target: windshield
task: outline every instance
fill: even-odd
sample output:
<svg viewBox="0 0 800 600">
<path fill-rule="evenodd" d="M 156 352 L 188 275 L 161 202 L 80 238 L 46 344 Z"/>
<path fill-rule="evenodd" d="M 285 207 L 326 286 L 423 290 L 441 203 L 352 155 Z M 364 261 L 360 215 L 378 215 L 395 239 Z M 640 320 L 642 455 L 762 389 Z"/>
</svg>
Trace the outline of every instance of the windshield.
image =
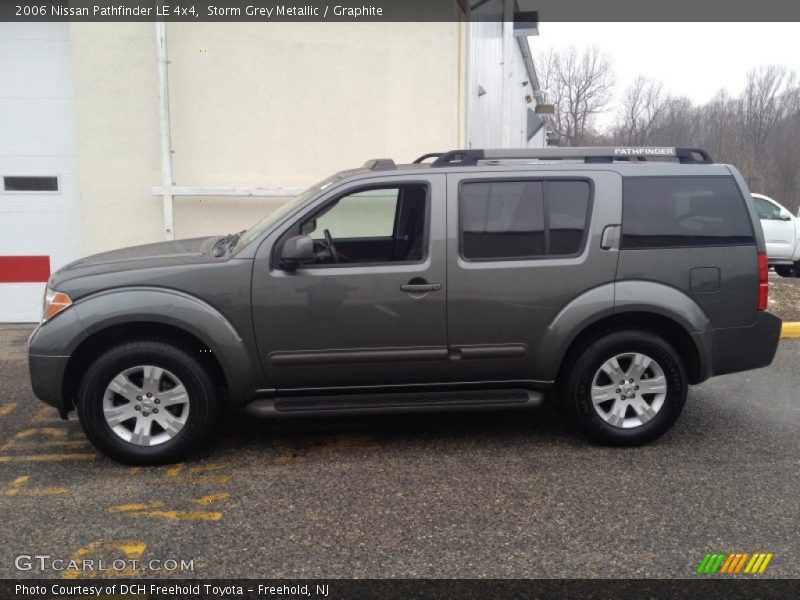
<svg viewBox="0 0 800 600">
<path fill-rule="evenodd" d="M 247 245 L 256 239 L 270 227 L 314 195 L 318 193 L 340 178 L 337 174 L 326 179 L 302 192 L 292 200 L 283 205 L 243 233 L 239 238 L 233 249 L 234 253 Z"/>
</svg>

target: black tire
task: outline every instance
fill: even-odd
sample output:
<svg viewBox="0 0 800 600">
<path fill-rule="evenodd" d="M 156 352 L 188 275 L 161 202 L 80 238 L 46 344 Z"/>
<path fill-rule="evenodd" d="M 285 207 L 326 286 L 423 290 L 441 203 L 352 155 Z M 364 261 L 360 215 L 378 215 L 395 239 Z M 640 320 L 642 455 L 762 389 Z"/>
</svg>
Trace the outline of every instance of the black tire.
<svg viewBox="0 0 800 600">
<path fill-rule="evenodd" d="M 104 353 L 92 363 L 83 376 L 76 399 L 76 407 L 80 423 L 89 440 L 98 450 L 121 463 L 133 465 L 159 465 L 177 461 L 203 446 L 213 432 L 218 412 L 218 404 L 214 385 L 204 368 L 195 358 L 180 348 L 158 341 L 135 341 L 122 344 Z M 123 439 L 114 432 L 104 416 L 103 401 L 107 386 L 119 373 L 139 365 L 152 365 L 167 370 L 178 378 L 185 388 L 189 398 L 188 413 L 185 423 L 172 439 L 150 446 L 137 445 Z"/>
<path fill-rule="evenodd" d="M 797 272 L 796 266 L 784 265 L 778 265 L 773 268 L 777 274 L 782 277 L 792 277 L 796 276 Z"/>
<path fill-rule="evenodd" d="M 635 446 L 652 442 L 666 432 L 675 422 L 681 413 L 687 397 L 687 376 L 683 362 L 672 346 L 660 336 L 648 332 L 636 330 L 626 330 L 609 334 L 589 344 L 573 361 L 564 381 L 560 382 L 561 397 L 574 424 L 591 440 L 600 444 L 618 446 Z M 663 372 L 667 386 L 666 394 L 658 412 L 643 424 L 629 428 L 612 425 L 602 418 L 594 406 L 591 396 L 591 389 L 595 375 L 603 364 L 613 357 L 627 353 L 640 353 L 654 359 Z"/>
</svg>

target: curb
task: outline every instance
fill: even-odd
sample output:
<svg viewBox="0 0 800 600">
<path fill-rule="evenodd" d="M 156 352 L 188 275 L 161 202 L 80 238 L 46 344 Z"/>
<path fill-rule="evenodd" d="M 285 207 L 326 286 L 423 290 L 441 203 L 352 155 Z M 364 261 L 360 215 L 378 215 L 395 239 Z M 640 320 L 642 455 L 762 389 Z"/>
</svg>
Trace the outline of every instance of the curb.
<svg viewBox="0 0 800 600">
<path fill-rule="evenodd" d="M 781 330 L 781 338 L 786 339 L 793 339 L 800 338 L 800 320 L 795 322 L 783 322 Z"/>
</svg>

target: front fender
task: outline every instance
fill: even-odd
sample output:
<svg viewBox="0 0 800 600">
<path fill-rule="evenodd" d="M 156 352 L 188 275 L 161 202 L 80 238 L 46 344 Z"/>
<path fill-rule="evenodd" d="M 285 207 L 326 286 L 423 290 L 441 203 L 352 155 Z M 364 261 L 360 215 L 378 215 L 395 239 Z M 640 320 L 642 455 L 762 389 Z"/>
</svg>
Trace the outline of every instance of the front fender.
<svg viewBox="0 0 800 600">
<path fill-rule="evenodd" d="M 179 328 L 191 334 L 203 342 L 213 353 L 225 375 L 232 401 L 246 399 L 257 386 L 256 381 L 259 370 L 242 336 L 226 318 L 212 306 L 199 298 L 179 291 L 163 288 L 138 287 L 134 288 L 121 288 L 100 292 L 80 299 L 67 311 L 41 327 L 34 340 L 36 354 L 71 355 L 83 341 L 109 327 L 127 323 L 146 322 L 161 323 Z"/>
</svg>

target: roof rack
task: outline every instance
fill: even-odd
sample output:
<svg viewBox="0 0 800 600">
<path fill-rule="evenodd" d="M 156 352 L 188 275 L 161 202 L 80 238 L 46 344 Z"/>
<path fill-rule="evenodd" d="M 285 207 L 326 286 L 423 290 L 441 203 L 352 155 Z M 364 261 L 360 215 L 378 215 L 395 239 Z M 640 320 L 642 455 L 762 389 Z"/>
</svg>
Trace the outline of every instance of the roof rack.
<svg viewBox="0 0 800 600">
<path fill-rule="evenodd" d="M 610 163 L 616 161 L 628 161 L 632 160 L 645 161 L 650 158 L 675 158 L 682 164 L 712 164 L 713 160 L 705 150 L 695 148 L 673 147 L 558 147 L 556 148 L 506 149 L 463 149 L 441 153 L 432 164 L 432 166 L 475 166 L 481 161 L 522 160 L 528 159 L 549 160 L 582 160 L 586 163 Z M 414 162 L 419 162 L 436 154 L 426 154 Z"/>
</svg>

